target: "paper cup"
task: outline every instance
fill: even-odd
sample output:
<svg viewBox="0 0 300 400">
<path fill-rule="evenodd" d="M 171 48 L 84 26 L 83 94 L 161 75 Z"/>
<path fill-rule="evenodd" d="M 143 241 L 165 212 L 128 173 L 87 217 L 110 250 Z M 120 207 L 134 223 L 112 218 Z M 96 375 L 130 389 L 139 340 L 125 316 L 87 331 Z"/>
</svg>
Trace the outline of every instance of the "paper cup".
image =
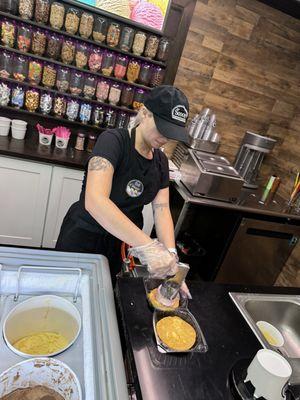
<svg viewBox="0 0 300 400">
<path fill-rule="evenodd" d="M 23 120 L 13 119 L 12 122 L 12 127 L 21 128 L 25 128 L 25 130 L 27 126 L 27 122 Z"/>
<path fill-rule="evenodd" d="M 26 131 L 26 127 L 24 128 L 17 128 L 13 126 L 12 127 L 12 136 L 14 139 L 23 140 L 25 137 Z"/>
<path fill-rule="evenodd" d="M 284 344 L 284 339 L 282 335 L 278 329 L 269 323 L 265 321 L 258 321 L 256 324 L 263 335 L 266 341 L 271 345 L 275 347 L 282 347 Z"/>
<path fill-rule="evenodd" d="M 47 146 L 51 145 L 52 139 L 54 135 L 52 134 L 46 135 L 48 134 L 39 133 L 39 143 L 43 145 L 47 145 Z"/>
<path fill-rule="evenodd" d="M 56 136 L 56 144 L 55 142 L 56 147 L 61 148 L 59 149 L 63 149 L 67 148 L 68 144 L 69 138 L 64 138 Z"/>
<path fill-rule="evenodd" d="M 68 348 L 76 341 L 81 329 L 81 317 L 79 312 L 73 304 L 67 300 L 61 297 L 52 295 L 46 295 L 33 297 L 21 303 L 11 310 L 5 319 L 3 326 L 3 334 L 6 344 L 15 353 L 23 357 L 30 358 L 33 356 L 54 356 L 64 351 Z M 68 343 L 65 347 L 55 352 L 48 354 L 28 354 L 21 351 L 14 347 L 14 344 L 24 337 L 43 332 L 55 332 L 60 334 L 66 338 Z"/>
<path fill-rule="evenodd" d="M 0 117 L 0 136 L 7 136 L 9 133 L 11 121 L 9 118 L 4 117 Z"/>
<path fill-rule="evenodd" d="M 0 397 L 3 397 L 15 390 L 39 385 L 45 386 L 56 391 L 66 400 L 82 400 L 82 392 L 80 383 L 75 373 L 64 363 L 58 360 L 49 358 L 33 358 L 17 364 L 5 371 L 0 376 Z"/>
<path fill-rule="evenodd" d="M 254 397 L 257 398 L 262 397 L 268 400 L 281 400 L 285 399 L 284 388 L 292 373 L 292 368 L 285 358 L 271 350 L 263 349 L 258 351 L 248 368 L 245 382 L 250 381 L 255 388 Z"/>
</svg>

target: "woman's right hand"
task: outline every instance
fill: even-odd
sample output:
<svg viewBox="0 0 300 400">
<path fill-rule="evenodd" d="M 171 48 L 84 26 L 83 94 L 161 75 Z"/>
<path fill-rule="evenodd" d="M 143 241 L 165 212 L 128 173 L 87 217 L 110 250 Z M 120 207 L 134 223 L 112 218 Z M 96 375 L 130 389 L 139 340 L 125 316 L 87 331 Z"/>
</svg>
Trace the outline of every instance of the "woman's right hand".
<svg viewBox="0 0 300 400">
<path fill-rule="evenodd" d="M 130 254 L 139 259 L 141 263 L 147 265 L 148 270 L 152 277 L 159 278 L 164 278 L 169 275 L 174 275 L 177 271 L 177 263 L 174 255 L 170 253 L 166 247 L 156 239 L 147 244 L 142 246 L 134 247 L 129 250 Z"/>
</svg>

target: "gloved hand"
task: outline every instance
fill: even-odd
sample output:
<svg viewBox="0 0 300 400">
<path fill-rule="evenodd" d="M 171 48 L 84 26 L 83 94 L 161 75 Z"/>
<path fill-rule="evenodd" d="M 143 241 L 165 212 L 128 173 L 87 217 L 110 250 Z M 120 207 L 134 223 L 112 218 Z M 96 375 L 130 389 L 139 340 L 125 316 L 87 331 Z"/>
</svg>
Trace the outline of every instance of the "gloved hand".
<svg viewBox="0 0 300 400">
<path fill-rule="evenodd" d="M 135 257 L 139 258 L 141 263 L 147 265 L 148 270 L 152 277 L 159 278 L 164 278 L 169 275 L 174 275 L 177 270 L 177 263 L 175 258 L 162 243 L 161 243 L 156 239 L 150 243 L 146 245 L 131 248 L 129 251 L 129 254 Z"/>
</svg>

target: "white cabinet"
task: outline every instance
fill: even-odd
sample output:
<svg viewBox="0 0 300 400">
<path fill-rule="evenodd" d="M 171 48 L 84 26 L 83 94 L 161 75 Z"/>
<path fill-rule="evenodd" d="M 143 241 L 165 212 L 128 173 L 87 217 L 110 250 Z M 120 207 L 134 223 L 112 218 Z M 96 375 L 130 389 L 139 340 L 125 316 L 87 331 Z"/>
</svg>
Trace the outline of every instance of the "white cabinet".
<svg viewBox="0 0 300 400">
<path fill-rule="evenodd" d="M 58 167 L 54 167 L 53 170 L 49 199 L 46 217 L 45 226 L 42 244 L 43 247 L 54 248 L 57 240 L 62 222 L 67 211 L 71 205 L 79 199 L 84 172 L 82 171 L 66 168 Z"/>
<path fill-rule="evenodd" d="M 52 167 L 48 165 L 37 163 L 1 156 L 0 159 L 0 244 L 5 244 L 37 247 L 41 246 L 43 230 L 52 171 Z"/>
</svg>

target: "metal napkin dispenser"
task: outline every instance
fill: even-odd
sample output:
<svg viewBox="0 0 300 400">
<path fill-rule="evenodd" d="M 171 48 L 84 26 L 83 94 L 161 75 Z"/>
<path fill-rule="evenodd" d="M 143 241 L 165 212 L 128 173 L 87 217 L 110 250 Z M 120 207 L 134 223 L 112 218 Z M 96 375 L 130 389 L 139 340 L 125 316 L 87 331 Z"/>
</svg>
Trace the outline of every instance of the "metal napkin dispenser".
<svg viewBox="0 0 300 400">
<path fill-rule="evenodd" d="M 244 183 L 244 181 L 238 173 L 230 164 L 228 160 L 224 157 L 209 154 L 197 151 L 192 149 L 188 149 L 188 152 L 183 161 L 180 168 L 181 176 L 181 181 L 194 196 L 206 197 L 223 201 L 234 202 L 238 199 L 239 195 Z"/>
</svg>

